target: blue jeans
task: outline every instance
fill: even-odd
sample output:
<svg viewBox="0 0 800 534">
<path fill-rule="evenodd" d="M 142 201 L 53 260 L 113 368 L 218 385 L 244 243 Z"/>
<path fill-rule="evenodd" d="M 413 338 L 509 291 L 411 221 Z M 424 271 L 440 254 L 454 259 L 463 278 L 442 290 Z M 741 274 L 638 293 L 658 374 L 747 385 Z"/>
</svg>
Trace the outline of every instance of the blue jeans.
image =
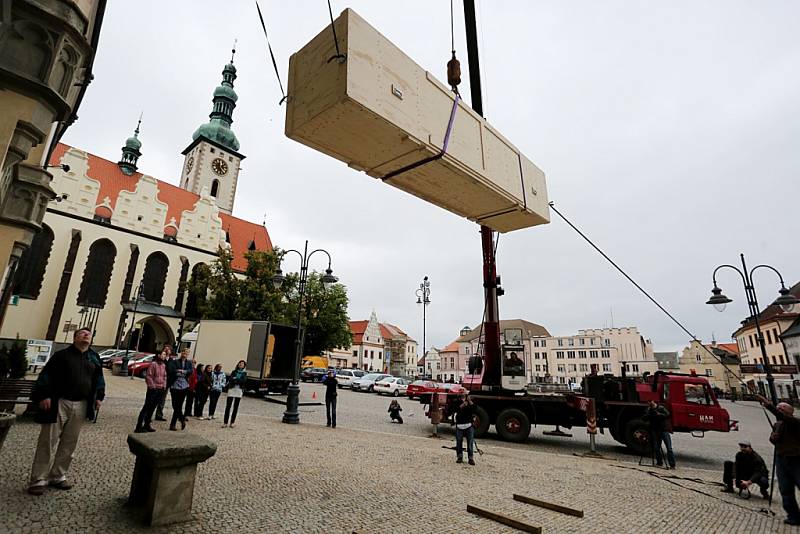
<svg viewBox="0 0 800 534">
<path fill-rule="evenodd" d="M 775 469 L 778 481 L 778 487 L 781 494 L 783 507 L 787 515 L 788 520 L 794 522 L 800 522 L 800 510 L 795 495 L 795 488 L 800 487 L 800 457 L 775 455 Z"/>
<path fill-rule="evenodd" d="M 468 459 L 473 459 L 474 439 L 474 428 L 471 424 L 470 427 L 466 429 L 462 429 L 456 428 L 456 446 L 457 458 L 463 458 L 463 438 L 466 437 L 467 441 L 467 449 Z"/>
<path fill-rule="evenodd" d="M 654 433 L 654 441 L 653 445 L 655 449 L 655 454 L 657 465 L 663 465 L 663 458 L 661 446 L 663 441 L 667 451 L 667 463 L 671 468 L 675 468 L 676 463 L 672 446 L 671 435 L 669 432 L 664 431 L 659 433 L 657 432 Z"/>
</svg>

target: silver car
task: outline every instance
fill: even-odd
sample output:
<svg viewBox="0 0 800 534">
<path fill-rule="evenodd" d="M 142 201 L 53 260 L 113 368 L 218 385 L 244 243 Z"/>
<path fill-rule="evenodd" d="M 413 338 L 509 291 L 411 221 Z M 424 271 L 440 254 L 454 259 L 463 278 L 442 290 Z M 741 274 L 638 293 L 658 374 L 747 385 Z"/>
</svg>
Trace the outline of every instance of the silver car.
<svg viewBox="0 0 800 534">
<path fill-rule="evenodd" d="M 352 386 L 352 382 L 364 376 L 366 373 L 365 371 L 357 369 L 342 369 L 336 373 L 336 377 L 338 382 L 338 387 L 341 388 L 346 387 L 350 388 Z"/>
<path fill-rule="evenodd" d="M 352 381 L 351 388 L 354 391 L 361 391 L 372 392 L 374 389 L 374 384 L 378 381 L 391 376 L 390 374 L 376 373 L 369 373 L 358 379 Z"/>
</svg>

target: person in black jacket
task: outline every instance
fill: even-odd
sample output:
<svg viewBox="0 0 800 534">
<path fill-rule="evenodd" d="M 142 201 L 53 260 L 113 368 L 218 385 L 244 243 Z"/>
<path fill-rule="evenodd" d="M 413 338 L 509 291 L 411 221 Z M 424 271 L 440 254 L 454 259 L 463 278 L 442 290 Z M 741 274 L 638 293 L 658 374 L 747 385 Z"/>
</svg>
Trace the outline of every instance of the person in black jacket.
<svg viewBox="0 0 800 534">
<path fill-rule="evenodd" d="M 392 400 L 387 411 L 390 415 L 391 420 L 392 422 L 396 421 L 400 424 L 403 424 L 403 420 L 400 414 L 402 408 L 397 400 Z"/>
<path fill-rule="evenodd" d="M 753 484 L 759 485 L 762 498 L 769 499 L 769 494 L 768 490 L 769 484 L 769 472 L 763 459 L 758 453 L 753 450 L 750 441 L 744 440 L 739 442 L 740 451 L 736 454 L 733 469 L 733 475 L 730 481 L 724 480 L 726 487 L 723 491 L 733 493 L 733 486 L 739 489 L 748 489 Z"/>
<path fill-rule="evenodd" d="M 458 399 L 458 404 L 454 417 L 456 425 L 456 450 L 457 456 L 456 463 L 463 463 L 463 440 L 466 436 L 467 444 L 468 465 L 475 465 L 474 456 L 474 427 L 473 422 L 476 412 L 476 408 L 469 397 L 467 393 L 460 393 Z"/>
<path fill-rule="evenodd" d="M 676 463 L 673 450 L 669 422 L 670 424 L 670 414 L 666 407 L 658 404 L 654 401 L 649 401 L 647 409 L 643 419 L 649 423 L 652 437 L 652 446 L 655 453 L 656 462 L 659 467 L 663 465 L 662 442 L 665 446 L 667 451 L 667 462 L 670 469 L 675 469 Z"/>
<path fill-rule="evenodd" d="M 323 378 L 323 382 L 326 387 L 325 399 L 327 422 L 327 427 L 336 428 L 336 409 L 338 392 L 337 391 L 338 381 L 335 377 L 334 370 L 329 369 L 327 373 Z"/>
<path fill-rule="evenodd" d="M 72 345 L 55 353 L 41 371 L 30 398 L 39 407 L 34 421 L 42 424 L 32 467 L 28 492 L 33 495 L 42 495 L 48 485 L 64 490 L 72 489 L 72 483 L 67 480 L 66 475 L 72 460 L 84 419 L 94 420 L 105 395 L 105 385 L 100 358 L 91 348 L 92 332 L 87 327 L 75 331 Z"/>
<path fill-rule="evenodd" d="M 778 488 L 781 494 L 783 507 L 787 515 L 784 523 L 795 526 L 800 525 L 800 510 L 796 498 L 796 488 L 800 488 L 800 418 L 794 417 L 794 407 L 788 403 L 782 402 L 775 406 L 763 396 L 757 395 L 756 397 L 766 409 L 772 413 L 777 419 L 769 439 L 775 448 L 775 471 L 778 483 Z"/>
</svg>

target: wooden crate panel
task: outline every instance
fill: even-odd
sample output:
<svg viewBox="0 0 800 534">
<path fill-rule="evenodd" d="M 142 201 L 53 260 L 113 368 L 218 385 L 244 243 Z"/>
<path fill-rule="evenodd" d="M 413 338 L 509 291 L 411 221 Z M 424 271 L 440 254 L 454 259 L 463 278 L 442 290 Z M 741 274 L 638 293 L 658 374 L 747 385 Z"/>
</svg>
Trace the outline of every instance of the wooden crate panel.
<svg viewBox="0 0 800 534">
<path fill-rule="evenodd" d="M 511 143 L 462 101 L 458 103 L 446 153 L 440 158 L 387 179 L 388 174 L 441 153 L 455 97 L 452 91 L 423 69 L 353 11 L 347 8 L 334 22 L 340 48 L 347 61 L 330 60 L 336 53 L 330 25 L 324 29 L 290 59 L 285 133 L 289 137 L 342 161 L 356 169 L 447 210 L 502 232 L 549 223 L 549 213 L 545 175 Z"/>
</svg>

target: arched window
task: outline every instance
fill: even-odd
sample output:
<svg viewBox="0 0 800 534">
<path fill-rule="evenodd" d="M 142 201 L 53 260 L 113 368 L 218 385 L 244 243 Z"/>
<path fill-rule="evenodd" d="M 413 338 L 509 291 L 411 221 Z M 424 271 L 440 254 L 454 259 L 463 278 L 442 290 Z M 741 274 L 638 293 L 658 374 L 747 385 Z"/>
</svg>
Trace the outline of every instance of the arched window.
<svg viewBox="0 0 800 534">
<path fill-rule="evenodd" d="M 168 258 L 162 252 L 154 252 L 148 256 L 145 266 L 143 281 L 142 293 L 145 300 L 152 303 L 161 304 L 163 296 L 169 262 Z"/>
<path fill-rule="evenodd" d="M 205 263 L 198 263 L 193 266 L 191 277 L 188 283 L 187 300 L 185 314 L 186 318 L 201 319 L 201 311 L 204 305 L 208 291 L 208 287 L 210 275 L 210 269 Z"/>
<path fill-rule="evenodd" d="M 216 198 L 218 194 L 219 184 L 219 180 L 215 179 L 212 181 L 211 192 L 211 196 Z"/>
<path fill-rule="evenodd" d="M 116 253 L 116 249 L 111 241 L 104 238 L 96 241 L 90 246 L 89 253 L 84 272 L 77 301 L 78 305 L 103 308 L 105 304 Z"/>
<path fill-rule="evenodd" d="M 16 271 L 14 293 L 22 298 L 37 299 L 41 289 L 46 268 L 51 251 L 54 238 L 53 230 L 46 225 L 42 225 L 42 230 L 35 235 L 29 248 L 22 254 Z"/>
</svg>

